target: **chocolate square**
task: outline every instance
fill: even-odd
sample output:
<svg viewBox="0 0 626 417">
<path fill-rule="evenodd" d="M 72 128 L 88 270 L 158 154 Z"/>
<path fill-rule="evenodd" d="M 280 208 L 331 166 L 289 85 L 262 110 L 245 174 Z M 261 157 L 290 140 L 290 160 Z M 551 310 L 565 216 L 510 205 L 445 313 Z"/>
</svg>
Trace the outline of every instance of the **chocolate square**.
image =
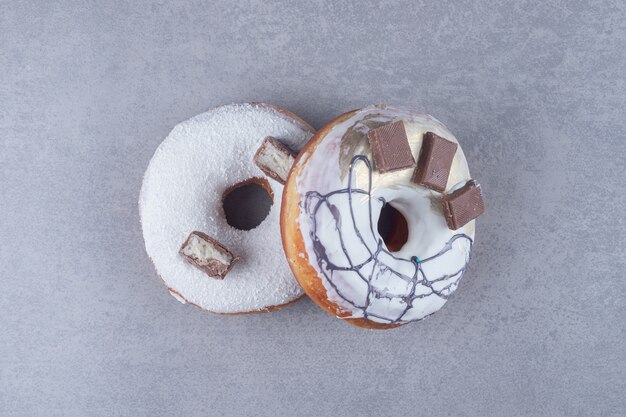
<svg viewBox="0 0 626 417">
<path fill-rule="evenodd" d="M 457 143 L 449 141 L 431 132 L 425 132 L 417 166 L 413 176 L 412 181 L 436 191 L 441 192 L 445 191 L 452 163 L 458 147 Z"/>
<path fill-rule="evenodd" d="M 295 160 L 295 153 L 290 149 L 273 137 L 267 136 L 264 140 L 262 144 L 256 152 L 253 159 L 254 162 L 266 175 L 284 185 L 286 181 L 292 166 Z"/>
<path fill-rule="evenodd" d="M 369 143 L 373 154 L 374 164 L 378 171 L 382 173 L 415 167 L 415 162 L 408 141 L 403 121 L 397 121 L 369 131 L 368 136 Z"/>
<path fill-rule="evenodd" d="M 192 231 L 181 247 L 179 253 L 185 260 L 211 277 L 222 280 L 234 265 L 240 258 L 236 256 L 227 248 L 219 242 L 204 233 L 197 231 Z"/>
<path fill-rule="evenodd" d="M 483 213 L 485 208 L 480 185 L 473 180 L 469 180 L 464 186 L 457 190 L 442 197 L 442 206 L 445 218 L 449 228 L 452 230 L 456 230 L 462 227 L 472 220 L 475 219 Z"/>
</svg>

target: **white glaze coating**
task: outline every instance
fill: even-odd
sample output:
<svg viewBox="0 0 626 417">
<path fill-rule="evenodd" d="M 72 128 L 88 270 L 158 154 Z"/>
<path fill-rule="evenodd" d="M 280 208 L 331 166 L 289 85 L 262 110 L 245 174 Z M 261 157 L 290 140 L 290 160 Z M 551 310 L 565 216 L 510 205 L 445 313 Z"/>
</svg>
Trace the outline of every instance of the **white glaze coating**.
<svg viewBox="0 0 626 417">
<path fill-rule="evenodd" d="M 473 240 L 475 220 L 456 231 L 449 230 L 440 208 L 440 194 L 411 182 L 412 169 L 382 174 L 373 169 L 371 199 L 367 194 L 331 193 L 347 188 L 349 180 L 349 160 L 355 155 L 365 155 L 371 162 L 372 158 L 367 141 L 367 132 L 372 128 L 398 120 L 403 120 L 413 155 L 417 162 L 424 132 L 431 131 L 451 141 L 459 142 L 445 126 L 431 116 L 391 107 L 372 106 L 361 110 L 329 131 L 312 153 L 301 158 L 302 169 L 297 179 L 297 190 L 303 203 L 307 200 L 307 193 L 316 192 L 325 197 L 321 199 L 315 194 L 308 199 L 314 207 L 316 201 L 323 201 L 318 210 L 302 210 L 298 219 L 309 263 L 315 268 L 327 291 L 328 299 L 338 305 L 351 318 L 365 317 L 379 323 L 402 323 L 420 319 L 439 310 L 457 286 L 470 254 L 471 241 L 466 238 L 453 240 L 449 250 L 437 257 L 421 264 L 419 271 L 413 256 L 423 260 L 437 255 L 456 234 L 463 234 Z M 390 254 L 385 251 L 376 252 L 380 238 L 376 226 L 383 204 L 381 198 L 401 212 L 407 220 L 409 231 L 408 242 L 397 252 Z M 470 179 L 469 169 L 460 145 L 452 165 L 447 190 Z M 355 162 L 353 170 L 353 188 L 367 191 L 369 186 L 369 172 L 365 163 Z M 316 236 L 325 252 L 323 257 L 315 247 L 312 235 Z M 344 271 L 326 267 L 328 261 Z M 370 202 L 372 209 L 371 217 L 373 224 L 371 228 L 369 206 Z M 352 204 L 347 196 L 352 194 Z M 412 282 L 406 277 L 415 277 Z"/>
<path fill-rule="evenodd" d="M 268 215 L 258 227 L 249 231 L 236 230 L 227 224 L 222 207 L 222 194 L 230 186 L 253 177 L 266 177 L 252 161 L 254 154 L 266 136 L 275 137 L 291 149 L 299 150 L 313 134 L 306 128 L 271 107 L 248 104 L 234 104 L 220 107 L 194 117 L 177 125 L 157 149 L 145 174 L 139 201 L 140 213 L 146 249 L 162 279 L 177 299 L 189 302 L 209 311 L 221 313 L 236 313 L 256 311 L 293 301 L 303 294 L 285 260 L 281 242 L 279 221 L 283 186 L 275 181 L 269 181 L 275 198 Z M 241 259 L 223 280 L 212 279 L 185 261 L 178 251 L 191 231 L 200 230 L 222 243 Z"/>
</svg>

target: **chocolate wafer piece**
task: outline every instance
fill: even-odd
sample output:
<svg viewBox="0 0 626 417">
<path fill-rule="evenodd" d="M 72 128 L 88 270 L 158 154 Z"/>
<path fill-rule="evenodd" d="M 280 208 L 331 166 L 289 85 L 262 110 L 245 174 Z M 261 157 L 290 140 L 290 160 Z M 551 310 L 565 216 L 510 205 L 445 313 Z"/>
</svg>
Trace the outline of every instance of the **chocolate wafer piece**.
<svg viewBox="0 0 626 417">
<path fill-rule="evenodd" d="M 368 132 L 368 138 L 376 169 L 382 173 L 415 167 L 415 162 L 408 141 L 403 121 L 400 120 L 372 130 Z"/>
<path fill-rule="evenodd" d="M 483 213 L 485 208 L 480 185 L 473 180 L 469 180 L 464 186 L 457 190 L 442 197 L 442 206 L 445 218 L 449 228 L 452 230 L 456 230 L 462 227 L 470 221 L 475 219 Z"/>
<path fill-rule="evenodd" d="M 187 261 L 211 277 L 222 280 L 234 265 L 240 258 L 233 255 L 233 253 L 223 245 L 214 239 L 203 233 L 198 231 L 193 231 L 186 240 L 180 249 L 179 252 Z"/>
<path fill-rule="evenodd" d="M 431 132 L 426 132 L 424 135 L 417 166 L 411 181 L 436 191 L 441 192 L 445 191 L 451 167 L 456 151 L 458 147 L 457 143 L 449 141 Z"/>
<path fill-rule="evenodd" d="M 254 159 L 255 164 L 268 176 L 284 185 L 286 181 L 292 166 L 295 161 L 295 153 L 276 139 L 269 136 L 264 139 L 262 144 L 255 154 Z"/>
</svg>

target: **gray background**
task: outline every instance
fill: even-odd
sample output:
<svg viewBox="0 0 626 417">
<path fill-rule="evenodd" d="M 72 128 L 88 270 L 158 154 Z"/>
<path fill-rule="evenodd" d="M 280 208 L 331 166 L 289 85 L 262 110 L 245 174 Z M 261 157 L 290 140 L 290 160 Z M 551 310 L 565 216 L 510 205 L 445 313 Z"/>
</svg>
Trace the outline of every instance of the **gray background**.
<svg viewBox="0 0 626 417">
<path fill-rule="evenodd" d="M 458 1 L 390 1 L 210 2 L 52 2 L 0 1 L 0 273 L 0 416 L 130 416 L 293 416 L 300 415 L 389 416 L 621 416 L 625 414 L 625 239 L 626 91 L 626 11 L 623 1 Z M 480 220 L 473 261 L 459 291 L 442 311 L 425 321 L 382 333 L 354 328 L 331 317 L 306 300 L 272 314 L 232 317 L 214 316 L 176 302 L 160 283 L 144 251 L 136 203 L 143 173 L 155 148 L 176 123 L 218 104 L 251 100 L 283 104 L 318 128 L 338 114 L 367 104 L 384 102 L 427 111 L 446 123 L 462 142 L 473 173 L 484 186 L 488 211 Z"/>
</svg>

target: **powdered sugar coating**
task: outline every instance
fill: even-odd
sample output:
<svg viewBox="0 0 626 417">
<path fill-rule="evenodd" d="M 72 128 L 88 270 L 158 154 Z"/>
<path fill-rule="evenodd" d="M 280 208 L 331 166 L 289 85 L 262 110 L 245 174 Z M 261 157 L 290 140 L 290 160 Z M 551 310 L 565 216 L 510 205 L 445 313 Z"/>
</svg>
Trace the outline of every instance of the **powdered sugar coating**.
<svg viewBox="0 0 626 417">
<path fill-rule="evenodd" d="M 275 137 L 293 150 L 299 150 L 314 133 L 309 126 L 289 117 L 272 106 L 257 104 L 233 104 L 219 107 L 194 117 L 177 125 L 157 149 L 146 171 L 139 199 L 140 214 L 147 253 L 153 261 L 157 271 L 169 289 L 177 293 L 177 297 L 209 311 L 221 313 L 237 313 L 257 311 L 288 303 L 304 294 L 295 280 L 284 257 L 280 234 L 280 214 L 283 186 L 274 180 L 269 180 L 274 196 L 274 201 L 269 214 L 259 226 L 249 231 L 238 230 L 227 224 L 222 207 L 222 194 L 230 186 L 253 177 L 266 177 L 251 159 L 266 136 Z M 223 280 L 215 280 L 188 264 L 178 252 L 182 243 L 193 230 L 202 231 L 222 243 L 241 259 Z"/>
</svg>

